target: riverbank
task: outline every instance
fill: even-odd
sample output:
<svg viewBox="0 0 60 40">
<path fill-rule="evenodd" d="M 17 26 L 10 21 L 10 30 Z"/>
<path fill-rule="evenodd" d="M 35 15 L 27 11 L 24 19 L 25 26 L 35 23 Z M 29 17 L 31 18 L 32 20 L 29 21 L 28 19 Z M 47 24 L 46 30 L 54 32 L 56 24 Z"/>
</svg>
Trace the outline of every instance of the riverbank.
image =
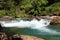
<svg viewBox="0 0 60 40">
<path fill-rule="evenodd" d="M 22 35 L 18 34 L 10 36 L 9 36 L 4 33 L 1 33 L 0 31 L 0 40 L 43 40 L 45 39 L 35 37 L 33 36 Z"/>
<path fill-rule="evenodd" d="M 51 25 L 56 25 L 60 24 L 60 16 L 37 16 L 27 15 L 25 19 L 28 19 L 26 18 L 31 19 L 36 18 L 37 20 L 44 19 L 51 20 L 51 24 L 50 22 Z M 5 19 L 10 19 L 8 20 L 15 19 L 14 17 L 10 16 L 2 16 L 4 17 L 0 17 L 0 18 Z"/>
</svg>

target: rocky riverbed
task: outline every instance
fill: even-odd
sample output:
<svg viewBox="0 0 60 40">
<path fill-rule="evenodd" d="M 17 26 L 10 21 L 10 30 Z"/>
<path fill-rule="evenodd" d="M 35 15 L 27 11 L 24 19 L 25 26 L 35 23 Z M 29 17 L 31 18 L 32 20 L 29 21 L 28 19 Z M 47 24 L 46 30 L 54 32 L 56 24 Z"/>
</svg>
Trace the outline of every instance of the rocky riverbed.
<svg viewBox="0 0 60 40">
<path fill-rule="evenodd" d="M 1 33 L 0 31 L 0 40 L 43 40 L 45 39 L 34 37 L 35 36 L 30 36 L 17 34 L 10 36 L 9 36 L 4 33 Z"/>
</svg>

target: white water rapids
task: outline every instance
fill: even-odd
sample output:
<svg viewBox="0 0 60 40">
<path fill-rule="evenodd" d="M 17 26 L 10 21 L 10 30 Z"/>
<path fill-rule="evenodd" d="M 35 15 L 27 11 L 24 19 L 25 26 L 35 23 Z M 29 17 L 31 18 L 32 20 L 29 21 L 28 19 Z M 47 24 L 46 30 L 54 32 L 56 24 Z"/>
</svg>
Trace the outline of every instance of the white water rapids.
<svg viewBox="0 0 60 40">
<path fill-rule="evenodd" d="M 30 21 L 19 20 L 21 21 L 15 22 L 17 21 L 12 21 L 8 23 L 4 22 L 5 21 L 1 22 L 2 27 L 14 27 L 23 28 L 27 28 L 36 29 L 42 32 L 46 32 L 50 34 L 60 34 L 60 32 L 58 32 L 54 30 L 52 30 L 46 27 L 46 26 L 50 25 L 51 20 L 42 19 L 38 21 L 39 20 L 34 19 Z"/>
</svg>

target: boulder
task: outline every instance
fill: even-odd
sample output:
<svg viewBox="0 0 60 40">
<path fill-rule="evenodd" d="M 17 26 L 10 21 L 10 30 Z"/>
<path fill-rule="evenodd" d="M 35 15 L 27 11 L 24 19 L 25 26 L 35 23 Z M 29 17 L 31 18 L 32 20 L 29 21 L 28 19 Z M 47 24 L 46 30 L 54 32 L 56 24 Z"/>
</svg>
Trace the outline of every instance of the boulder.
<svg viewBox="0 0 60 40">
<path fill-rule="evenodd" d="M 53 17 L 52 15 L 51 24 L 51 25 L 55 25 L 60 24 L 60 16 L 57 16 Z"/>
<path fill-rule="evenodd" d="M 0 31 L 0 40 L 8 40 L 7 37 L 8 36 L 4 33 L 1 33 Z"/>
<path fill-rule="evenodd" d="M 60 24 L 60 16 L 40 16 L 40 20 L 41 19 L 51 20 L 51 24 L 50 22 L 51 25 L 56 25 Z"/>
</svg>

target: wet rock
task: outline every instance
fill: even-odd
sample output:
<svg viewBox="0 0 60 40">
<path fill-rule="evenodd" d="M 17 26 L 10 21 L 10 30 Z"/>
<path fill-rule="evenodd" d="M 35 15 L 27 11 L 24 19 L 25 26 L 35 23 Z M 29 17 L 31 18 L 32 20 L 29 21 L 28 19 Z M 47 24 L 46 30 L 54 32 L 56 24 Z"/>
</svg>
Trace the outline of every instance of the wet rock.
<svg viewBox="0 0 60 40">
<path fill-rule="evenodd" d="M 50 25 L 51 24 L 52 25 L 56 25 L 60 24 L 60 16 L 41 16 L 40 19 L 52 20 L 51 21 Z"/>
<path fill-rule="evenodd" d="M 1 33 L 0 31 L 0 40 L 43 40 L 45 39 L 35 37 L 33 36 L 21 35 L 18 34 L 11 36 L 6 37 L 8 36 L 4 33 Z"/>
<path fill-rule="evenodd" d="M 45 39 L 35 37 L 33 36 L 21 35 L 17 34 L 13 36 L 16 37 L 17 37 L 21 39 L 22 40 L 43 40 Z"/>
<path fill-rule="evenodd" d="M 19 34 L 17 34 L 12 36 L 8 39 L 13 40 L 23 40 Z"/>
<path fill-rule="evenodd" d="M 4 16 L 1 18 L 6 19 L 13 19 L 15 17 L 11 16 Z"/>
<path fill-rule="evenodd" d="M 42 16 L 39 18 L 44 19 L 51 20 L 51 17 L 49 16 Z"/>
<path fill-rule="evenodd" d="M 0 31 L 0 40 L 8 40 L 7 37 L 8 36 L 4 33 L 1 33 Z"/>
<path fill-rule="evenodd" d="M 53 16 L 51 23 L 51 25 L 55 25 L 60 24 L 60 16 Z"/>
</svg>

